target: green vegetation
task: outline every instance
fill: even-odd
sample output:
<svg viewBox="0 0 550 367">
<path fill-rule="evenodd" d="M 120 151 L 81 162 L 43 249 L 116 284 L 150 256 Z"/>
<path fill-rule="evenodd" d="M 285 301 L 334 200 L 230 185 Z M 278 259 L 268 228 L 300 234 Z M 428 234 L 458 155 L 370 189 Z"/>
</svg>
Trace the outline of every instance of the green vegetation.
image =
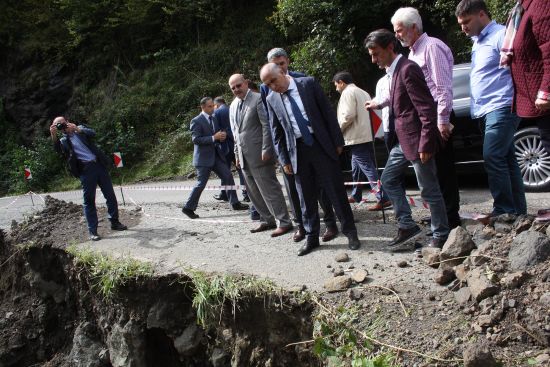
<svg viewBox="0 0 550 367">
<path fill-rule="evenodd" d="M 273 297 L 274 295 L 281 294 L 281 289 L 272 282 L 267 280 L 245 275 L 208 275 L 202 272 L 195 270 L 189 270 L 195 290 L 195 294 L 193 300 L 193 306 L 196 310 L 197 314 L 197 322 L 205 328 L 221 320 L 226 303 L 230 303 L 232 308 L 232 314 L 235 315 L 238 302 L 243 300 L 252 298 Z"/>
<path fill-rule="evenodd" d="M 390 367 L 397 366 L 395 357 L 392 353 L 378 349 L 366 338 L 356 331 L 355 327 L 361 316 L 361 309 L 355 305 L 351 307 L 338 306 L 336 309 L 329 309 L 319 304 L 318 313 L 316 316 L 314 326 L 314 333 L 315 343 L 313 348 L 313 352 L 322 359 L 327 361 L 329 366 L 340 367 L 348 366 L 355 367 Z M 374 334 L 380 322 L 375 319 L 370 325 L 368 329 L 363 331 L 365 335 L 370 335 Z"/>
<path fill-rule="evenodd" d="M 470 42 L 460 31 L 453 13 L 457 0 L 395 0 L 347 1 L 283 0 L 273 1 L 175 0 L 108 0 L 97 2 L 78 0 L 9 0 L 0 11 L 0 46 L 4 52 L 0 60 L 0 76 L 7 81 L 0 84 L 0 89 L 11 87 L 9 96 L 0 95 L 5 103 L 0 106 L 0 128 L 4 134 L 0 152 L 0 194 L 26 192 L 29 184 L 23 180 L 23 166 L 28 165 L 34 174 L 29 188 L 39 191 L 78 185 L 77 181 L 70 178 L 62 162 L 51 149 L 47 127 L 54 116 L 64 114 L 74 122 L 87 124 L 98 131 L 97 142 L 108 155 L 116 151 L 122 152 L 125 166 L 122 170 L 126 181 L 144 178 L 181 176 L 191 171 L 190 158 L 192 147 L 188 130 L 190 119 L 198 113 L 198 100 L 205 95 L 232 97 L 227 85 L 228 75 L 240 71 L 259 84 L 258 69 L 265 61 L 266 52 L 273 46 L 282 46 L 292 53 L 293 69 L 303 71 L 318 78 L 332 97 L 337 97 L 330 82 L 334 72 L 345 69 L 351 71 L 359 85 L 371 92 L 382 72 L 372 65 L 362 42 L 368 32 L 381 27 L 392 27 L 388 19 L 399 6 L 415 6 L 422 12 L 426 32 L 443 39 L 451 45 L 457 62 L 468 61 Z M 514 0 L 487 0 L 496 20 L 503 22 Z M 20 104 L 36 105 L 37 112 L 18 114 Z M 60 78 L 68 89 L 50 89 Z"/>
<path fill-rule="evenodd" d="M 145 277 L 149 277 L 153 275 L 153 267 L 150 263 L 146 263 L 130 258 L 115 258 L 88 248 L 81 248 L 73 245 L 67 248 L 68 253 L 72 254 L 77 264 L 82 265 L 84 271 L 89 274 L 92 288 L 106 299 L 112 298 L 120 287 L 126 284 L 130 281 Z"/>
</svg>

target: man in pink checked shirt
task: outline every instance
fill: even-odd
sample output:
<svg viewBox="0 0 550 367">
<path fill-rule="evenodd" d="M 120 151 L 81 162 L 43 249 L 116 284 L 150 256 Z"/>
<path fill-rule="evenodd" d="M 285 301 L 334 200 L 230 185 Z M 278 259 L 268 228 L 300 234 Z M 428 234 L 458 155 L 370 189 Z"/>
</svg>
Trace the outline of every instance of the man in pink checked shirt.
<svg viewBox="0 0 550 367">
<path fill-rule="evenodd" d="M 409 47 L 410 51 L 408 58 L 418 64 L 421 68 L 432 96 L 437 106 L 437 125 L 445 145 L 436 155 L 437 174 L 440 187 L 444 198 L 449 225 L 451 229 L 460 225 L 459 208 L 459 194 L 454 163 L 454 154 L 452 142 L 452 126 L 450 122 L 453 101 L 452 82 L 453 59 L 452 52 L 447 45 L 437 38 L 429 37 L 423 30 L 422 20 L 416 8 L 407 7 L 398 9 L 391 19 L 396 37 L 404 47 Z M 381 108 L 387 105 L 386 100 L 379 104 L 373 103 L 365 106 L 369 108 Z"/>
</svg>

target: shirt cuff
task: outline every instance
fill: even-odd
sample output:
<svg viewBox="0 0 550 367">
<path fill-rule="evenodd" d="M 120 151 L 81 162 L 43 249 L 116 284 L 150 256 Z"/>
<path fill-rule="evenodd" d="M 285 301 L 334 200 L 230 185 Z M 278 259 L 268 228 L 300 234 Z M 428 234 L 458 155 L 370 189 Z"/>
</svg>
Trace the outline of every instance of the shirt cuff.
<svg viewBox="0 0 550 367">
<path fill-rule="evenodd" d="M 215 143 L 215 139 L 213 135 L 212 138 L 212 142 Z"/>
<path fill-rule="evenodd" d="M 537 99 L 550 100 L 550 92 L 544 92 L 546 91 L 539 90 L 537 94 Z"/>
</svg>

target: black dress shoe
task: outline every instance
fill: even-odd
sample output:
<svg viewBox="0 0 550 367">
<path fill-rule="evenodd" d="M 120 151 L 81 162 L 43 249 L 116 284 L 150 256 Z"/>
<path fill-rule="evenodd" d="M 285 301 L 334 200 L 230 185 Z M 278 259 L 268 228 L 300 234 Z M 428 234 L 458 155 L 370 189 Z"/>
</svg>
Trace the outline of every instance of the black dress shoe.
<svg viewBox="0 0 550 367">
<path fill-rule="evenodd" d="M 236 202 L 238 203 L 232 204 L 232 209 L 235 210 L 248 210 L 249 208 L 249 206 L 240 202 Z"/>
<path fill-rule="evenodd" d="M 397 235 L 388 246 L 392 251 L 401 250 L 402 246 L 406 244 L 421 234 L 421 230 L 419 226 L 415 225 L 415 226 L 409 229 L 398 229 L 398 233 Z"/>
<path fill-rule="evenodd" d="M 305 239 L 305 230 L 303 227 L 299 226 L 297 231 L 294 233 L 293 237 L 293 241 L 295 242 L 299 242 Z"/>
<path fill-rule="evenodd" d="M 220 201 L 228 201 L 228 197 L 226 195 L 222 194 L 215 194 L 217 195 L 213 195 L 213 198 Z"/>
<path fill-rule="evenodd" d="M 124 225 L 117 220 L 113 220 L 112 222 L 111 220 L 111 229 L 113 230 L 122 231 L 127 230 L 127 226 Z"/>
<path fill-rule="evenodd" d="M 348 237 L 348 246 L 350 250 L 357 250 L 361 247 L 361 243 L 356 234 L 352 236 Z"/>
<path fill-rule="evenodd" d="M 182 212 L 191 219 L 194 219 L 199 218 L 199 215 L 195 214 L 193 210 L 186 208 L 182 208 Z"/>
<path fill-rule="evenodd" d="M 439 248 L 442 249 L 447 239 L 447 237 L 443 238 L 433 238 L 428 242 L 427 247 L 435 248 Z"/>
<path fill-rule="evenodd" d="M 309 253 L 315 249 L 316 248 L 320 246 L 320 245 L 317 239 L 317 241 L 309 241 L 309 240 L 299 249 L 298 254 L 298 256 L 303 256 Z"/>
<path fill-rule="evenodd" d="M 338 229 L 334 227 L 327 227 L 322 237 L 322 241 L 325 242 L 331 241 L 332 240 L 337 237 L 338 233 Z"/>
<path fill-rule="evenodd" d="M 277 228 L 277 226 L 274 222 L 273 224 L 261 223 L 259 226 L 250 230 L 251 233 L 256 233 L 265 231 Z"/>
</svg>

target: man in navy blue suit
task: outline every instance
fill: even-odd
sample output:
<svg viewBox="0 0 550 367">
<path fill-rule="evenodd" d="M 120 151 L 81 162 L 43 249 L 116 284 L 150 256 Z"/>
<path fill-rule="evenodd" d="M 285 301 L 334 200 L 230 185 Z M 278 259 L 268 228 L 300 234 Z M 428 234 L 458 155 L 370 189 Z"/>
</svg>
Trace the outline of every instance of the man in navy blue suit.
<svg viewBox="0 0 550 367">
<path fill-rule="evenodd" d="M 289 175 L 285 173 L 284 178 L 285 187 L 296 221 L 298 225 L 298 229 L 292 238 L 296 242 L 301 242 L 305 237 L 305 230 L 302 221 L 302 215 L 300 199 L 296 186 L 295 180 L 293 175 Z M 319 195 L 319 203 L 324 213 L 323 221 L 324 221 L 326 228 L 325 232 L 322 237 L 323 242 L 332 241 L 338 234 L 338 229 L 336 223 L 336 219 L 332 205 L 329 199 L 321 188 Z M 267 53 L 267 62 L 277 64 L 284 72 L 294 78 L 307 76 L 302 73 L 288 70 L 290 60 L 285 50 L 281 48 L 273 48 Z M 260 86 L 261 92 L 261 97 L 265 107 L 269 114 L 266 98 L 271 91 L 264 83 Z"/>
<path fill-rule="evenodd" d="M 222 150 L 225 154 L 227 164 L 229 169 L 231 169 L 231 163 L 235 163 L 234 144 L 234 139 L 230 125 L 229 114 L 229 107 L 227 106 L 224 98 L 220 96 L 213 99 L 215 108 L 214 115 L 219 125 L 220 129 L 226 132 L 227 136 L 225 141 L 221 143 Z M 243 174 L 241 168 L 236 167 L 239 178 L 240 185 L 243 187 L 242 191 L 243 201 L 250 201 L 247 194 L 246 189 L 244 189 L 245 183 Z M 222 190 L 218 195 L 214 195 L 214 199 L 222 201 L 228 201 L 226 190 Z"/>
<path fill-rule="evenodd" d="M 190 128 L 194 145 L 193 164 L 197 170 L 198 180 L 182 210 L 182 212 L 190 218 L 194 219 L 199 217 L 195 212 L 202 192 L 207 184 L 211 171 L 213 171 L 220 177 L 222 185 L 234 185 L 234 181 L 226 162 L 225 154 L 222 149 L 221 144 L 227 139 L 227 133 L 220 128 L 216 119 L 213 115 L 214 108 L 214 104 L 211 97 L 203 97 L 200 102 L 202 112 L 191 120 Z M 247 210 L 248 206 L 239 202 L 235 190 L 228 190 L 229 202 L 234 210 Z"/>
<path fill-rule="evenodd" d="M 287 74 L 276 63 L 268 63 L 262 67 L 260 74 L 261 81 L 274 92 L 267 95 L 266 101 L 268 106 L 270 123 L 273 130 L 274 143 L 285 173 L 294 176 L 302 204 L 302 218 L 307 240 L 298 252 L 298 257 L 307 254 L 319 246 L 319 219 L 318 206 L 319 188 L 323 189 L 333 205 L 342 226 L 342 232 L 348 237 L 350 250 L 358 250 L 361 244 L 358 238 L 353 215 L 349 205 L 338 158 L 343 151 L 344 141 L 335 113 L 319 84 L 312 77 L 294 78 Z"/>
</svg>

